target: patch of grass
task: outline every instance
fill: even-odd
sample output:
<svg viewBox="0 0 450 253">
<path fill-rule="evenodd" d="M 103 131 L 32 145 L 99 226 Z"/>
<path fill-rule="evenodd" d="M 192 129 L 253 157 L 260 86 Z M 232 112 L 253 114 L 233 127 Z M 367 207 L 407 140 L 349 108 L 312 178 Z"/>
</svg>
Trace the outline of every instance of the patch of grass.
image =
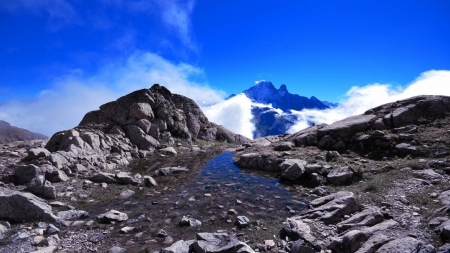
<svg viewBox="0 0 450 253">
<path fill-rule="evenodd" d="M 378 190 L 379 190 L 377 185 L 373 184 L 370 184 L 366 186 L 363 189 L 364 192 L 378 192 Z"/>
</svg>

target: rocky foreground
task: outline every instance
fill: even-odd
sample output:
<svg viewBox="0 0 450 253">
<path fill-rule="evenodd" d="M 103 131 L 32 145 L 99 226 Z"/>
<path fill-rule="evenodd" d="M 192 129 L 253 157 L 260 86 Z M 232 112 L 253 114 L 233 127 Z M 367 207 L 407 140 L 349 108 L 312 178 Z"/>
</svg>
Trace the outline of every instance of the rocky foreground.
<svg viewBox="0 0 450 253">
<path fill-rule="evenodd" d="M 318 125 L 291 135 L 265 137 L 251 141 L 209 121 L 193 101 L 180 95 L 172 94 L 162 86 L 156 85 L 151 88 L 134 92 L 87 114 L 77 128 L 57 133 L 48 141 L 18 142 L 1 145 L 0 188 L 0 252 L 7 252 L 229 252 L 437 252 L 449 252 L 450 221 L 447 215 L 450 203 L 449 178 L 450 98 L 439 96 L 421 96 L 381 106 L 330 125 Z M 263 171 L 278 178 L 292 193 L 310 199 L 309 207 L 301 210 L 286 206 L 276 207 L 284 211 L 285 216 L 259 220 L 256 212 L 276 213 L 269 200 L 256 196 L 247 200 L 233 199 L 233 193 L 221 200 L 214 197 L 226 189 L 218 185 L 204 185 L 205 192 L 170 195 L 170 190 L 175 190 L 194 178 L 205 162 L 226 149 L 234 152 L 236 164 L 244 170 Z M 203 210 L 193 210 L 193 203 L 199 203 Z M 198 218 L 206 212 L 211 218 Z M 234 183 L 230 182 L 223 187 L 232 187 Z"/>
</svg>

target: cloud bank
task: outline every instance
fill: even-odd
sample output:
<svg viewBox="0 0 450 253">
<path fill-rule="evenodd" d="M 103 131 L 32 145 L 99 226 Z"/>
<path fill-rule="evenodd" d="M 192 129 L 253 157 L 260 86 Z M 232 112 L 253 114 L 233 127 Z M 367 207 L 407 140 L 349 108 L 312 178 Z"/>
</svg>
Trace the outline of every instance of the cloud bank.
<svg viewBox="0 0 450 253">
<path fill-rule="evenodd" d="M 346 94 L 345 98 L 339 102 L 339 107 L 325 110 L 312 110 L 292 111 L 292 113 L 298 117 L 298 122 L 288 130 L 292 133 L 299 131 L 309 126 L 311 121 L 317 124 L 325 123 L 330 124 L 334 122 L 350 116 L 361 114 L 372 108 L 383 104 L 400 100 L 419 95 L 443 95 L 450 96 L 450 71 L 444 70 L 430 70 L 421 74 L 415 81 L 405 87 L 394 87 L 389 84 L 372 84 L 361 87 L 352 87 Z"/>
<path fill-rule="evenodd" d="M 251 121 L 253 117 L 251 112 L 251 108 L 253 104 L 251 100 L 244 94 L 240 94 L 229 99 L 213 105 L 206 107 L 202 107 L 203 111 L 210 121 L 223 126 L 236 133 L 238 133 L 249 138 L 253 138 L 253 131 L 255 130 L 255 126 Z"/>
<path fill-rule="evenodd" d="M 25 101 L 10 101 L 0 104 L 0 119 L 7 121 L 13 125 L 50 136 L 55 132 L 76 127 L 86 113 L 92 110 L 96 110 L 104 103 L 115 100 L 119 97 L 138 89 L 149 88 L 156 83 L 165 86 L 174 93 L 181 94 L 193 99 L 200 105 L 207 105 L 217 103 L 223 100 L 225 93 L 208 87 L 204 79 L 204 71 L 189 64 L 171 62 L 155 54 L 146 52 L 138 52 L 123 60 L 105 66 L 92 75 L 85 75 L 82 70 L 78 69 L 67 75 L 60 77 L 51 84 L 51 89 L 41 91 L 34 99 Z"/>
</svg>

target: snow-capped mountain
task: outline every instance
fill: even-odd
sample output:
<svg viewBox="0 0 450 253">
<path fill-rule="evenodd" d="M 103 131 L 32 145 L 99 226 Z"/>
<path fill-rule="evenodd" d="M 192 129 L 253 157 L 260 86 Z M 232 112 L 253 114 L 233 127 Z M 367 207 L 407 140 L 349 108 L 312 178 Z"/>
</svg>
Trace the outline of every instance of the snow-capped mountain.
<svg viewBox="0 0 450 253">
<path fill-rule="evenodd" d="M 251 99 L 253 103 L 252 108 L 253 122 L 255 126 L 255 130 L 253 133 L 253 138 L 263 137 L 263 136 L 283 134 L 287 132 L 292 125 L 297 121 L 297 117 L 291 113 L 291 110 L 300 111 L 304 109 L 327 109 L 336 105 L 332 103 L 325 104 L 314 96 L 309 98 L 295 94 L 291 94 L 288 90 L 286 85 L 282 84 L 278 90 L 271 82 L 265 81 L 259 81 L 253 86 L 243 92 L 247 97 Z M 234 94 L 226 98 L 229 99 L 235 96 Z"/>
<path fill-rule="evenodd" d="M 295 110 L 299 111 L 303 109 L 327 109 L 328 107 L 315 97 L 313 96 L 310 98 L 289 93 L 285 84 L 281 85 L 277 90 L 271 82 L 264 81 L 260 81 L 254 86 L 242 92 L 245 94 L 251 99 L 256 102 L 266 104 L 272 104 L 273 107 L 281 109 L 286 112 L 288 112 L 291 110 Z"/>
</svg>

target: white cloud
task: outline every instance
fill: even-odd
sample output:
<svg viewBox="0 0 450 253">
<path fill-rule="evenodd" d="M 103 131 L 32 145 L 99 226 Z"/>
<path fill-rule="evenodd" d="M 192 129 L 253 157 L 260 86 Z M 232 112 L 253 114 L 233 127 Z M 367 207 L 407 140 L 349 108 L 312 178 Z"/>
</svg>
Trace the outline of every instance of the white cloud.
<svg viewBox="0 0 450 253">
<path fill-rule="evenodd" d="M 75 70 L 70 74 L 59 78 L 51 84 L 51 89 L 43 91 L 32 100 L 22 101 L 10 101 L 0 105 L 0 119 L 7 121 L 13 125 L 51 136 L 55 132 L 75 127 L 81 120 L 85 113 L 96 109 L 104 103 L 115 100 L 119 97 L 138 89 L 149 88 L 155 83 L 165 86 L 174 93 L 181 94 L 194 99 L 199 105 L 216 103 L 223 100 L 224 93 L 210 88 L 202 81 L 194 81 L 194 79 L 201 79 L 204 75 L 202 70 L 184 63 L 175 64 L 153 53 L 138 52 L 123 61 L 116 62 L 104 67 L 94 75 L 86 76 L 80 68 Z"/>
<path fill-rule="evenodd" d="M 330 124 L 334 122 L 350 116 L 361 114 L 370 109 L 383 104 L 400 100 L 419 95 L 445 95 L 450 96 L 450 71 L 444 70 L 431 70 L 421 74 L 415 81 L 405 87 L 393 87 L 388 84 L 373 84 L 362 87 L 352 87 L 346 94 L 346 98 L 339 102 L 339 107 L 325 110 L 312 110 L 292 111 L 300 120 L 288 131 L 292 133 L 299 131 L 309 126 L 309 122 L 313 122 L 317 124 L 325 123 Z"/>
<path fill-rule="evenodd" d="M 209 120 L 220 125 L 222 125 L 232 131 L 240 134 L 249 138 L 253 138 L 253 131 L 255 130 L 255 126 L 251 121 L 253 117 L 251 112 L 252 102 L 245 94 L 240 94 L 236 96 L 229 99 L 208 107 L 203 107 L 202 109 Z"/>
<path fill-rule="evenodd" d="M 181 3 L 185 1 L 169 0 L 171 1 L 158 1 L 162 9 L 162 17 L 165 23 L 174 30 L 181 42 L 190 49 L 197 52 L 197 47 L 193 39 L 191 16 L 195 4 L 195 0 L 188 0 L 183 3 Z"/>
</svg>

